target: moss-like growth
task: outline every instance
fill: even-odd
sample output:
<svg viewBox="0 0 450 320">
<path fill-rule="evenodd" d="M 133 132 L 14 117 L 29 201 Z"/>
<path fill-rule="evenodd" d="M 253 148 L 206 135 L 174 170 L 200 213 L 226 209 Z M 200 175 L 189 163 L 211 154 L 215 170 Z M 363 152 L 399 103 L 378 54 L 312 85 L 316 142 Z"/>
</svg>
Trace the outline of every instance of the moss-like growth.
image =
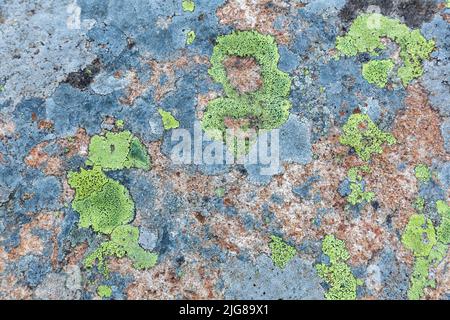
<svg viewBox="0 0 450 320">
<path fill-rule="evenodd" d="M 429 168 L 424 164 L 419 164 L 415 169 L 415 175 L 417 179 L 421 182 L 427 182 L 431 180 L 431 172 Z"/>
<path fill-rule="evenodd" d="M 353 114 L 343 128 L 343 133 L 339 140 L 341 144 L 352 147 L 358 155 L 363 161 L 368 161 L 373 154 L 382 154 L 382 145 L 385 143 L 391 145 L 396 143 L 396 139 L 389 133 L 381 131 L 368 115 L 364 114 Z"/>
<path fill-rule="evenodd" d="M 187 33 L 186 44 L 188 45 L 190 45 L 195 41 L 196 37 L 196 33 L 192 30 Z"/>
<path fill-rule="evenodd" d="M 425 257 L 429 255 L 434 245 L 437 243 L 435 230 L 431 220 L 426 218 L 423 214 L 416 214 L 411 217 L 402 237 L 402 242 L 408 249 L 412 250 L 415 256 L 420 257 Z"/>
<path fill-rule="evenodd" d="M 387 85 L 389 74 L 394 68 L 394 64 L 392 60 L 375 60 L 368 62 L 363 65 L 362 74 L 363 76 L 369 83 L 374 84 L 381 88 L 383 88 Z"/>
<path fill-rule="evenodd" d="M 162 118 L 163 126 L 165 130 L 175 129 L 179 127 L 180 124 L 178 120 L 176 120 L 174 116 L 171 113 L 160 108 L 158 111 Z"/>
<path fill-rule="evenodd" d="M 92 138 L 89 147 L 89 158 L 86 164 L 100 166 L 104 170 L 120 170 L 126 168 L 137 168 L 150 169 L 150 159 L 147 152 L 141 143 L 138 138 L 134 137 L 129 130 L 117 133 L 109 132 L 104 136 L 97 135 Z"/>
<path fill-rule="evenodd" d="M 278 69 L 279 55 L 277 45 L 272 36 L 264 35 L 254 31 L 242 31 L 219 37 L 213 51 L 209 73 L 214 80 L 222 85 L 226 96 L 211 101 L 208 105 L 202 120 L 202 127 L 213 139 L 224 140 L 226 127 L 225 119 L 244 120 L 241 129 L 272 129 L 277 128 L 287 121 L 291 104 L 288 98 L 290 92 L 291 82 L 289 75 Z M 261 88 L 255 91 L 244 93 L 239 92 L 230 82 L 223 62 L 229 57 L 253 57 L 260 67 L 262 82 Z"/>
<path fill-rule="evenodd" d="M 286 243 L 279 237 L 273 235 L 269 244 L 269 248 L 271 249 L 271 258 L 275 265 L 281 269 L 284 269 L 290 261 L 294 258 L 297 253 L 296 249 Z"/>
<path fill-rule="evenodd" d="M 350 204 L 355 205 L 365 202 L 371 202 L 375 197 L 375 193 L 371 192 L 364 191 L 362 183 L 363 179 L 359 172 L 370 172 L 370 168 L 367 166 L 361 166 L 359 167 L 355 167 L 350 169 L 348 173 L 348 178 L 350 182 L 350 187 L 351 193 L 348 197 L 347 200 Z"/>
<path fill-rule="evenodd" d="M 322 242 L 322 252 L 329 257 L 330 261 L 329 264 L 320 264 L 316 265 L 316 269 L 320 277 L 330 285 L 329 291 L 325 294 L 325 298 L 329 300 L 356 300 L 356 294 L 357 286 L 363 284 L 353 274 L 346 262 L 350 257 L 350 256 L 343 240 L 336 239 L 334 235 L 327 235 Z"/>
<path fill-rule="evenodd" d="M 423 61 L 428 59 L 435 46 L 434 40 L 427 41 L 421 34 L 419 30 L 412 30 L 397 20 L 389 18 L 377 13 L 372 14 L 363 14 L 356 18 L 346 35 L 342 37 L 338 37 L 336 41 L 336 47 L 342 56 L 355 56 L 362 53 L 368 53 L 376 57 L 378 50 L 383 50 L 386 48 L 382 41 L 383 38 L 389 38 L 401 47 L 400 57 L 404 64 L 398 69 L 397 74 L 405 87 L 413 80 L 422 76 L 423 72 Z"/>
<path fill-rule="evenodd" d="M 97 294 L 98 294 L 100 298 L 110 298 L 112 295 L 112 290 L 110 286 L 102 285 L 100 285 L 97 289 Z"/>
<path fill-rule="evenodd" d="M 195 2 L 192 0 L 182 0 L 182 7 L 183 11 L 188 12 L 194 12 L 195 8 Z"/>
<path fill-rule="evenodd" d="M 118 226 L 131 222 L 134 216 L 134 204 L 127 189 L 118 182 L 114 180 L 106 178 L 107 182 L 102 187 L 85 198 L 79 199 L 78 194 L 72 204 L 72 208 L 80 214 L 80 219 L 79 223 L 80 227 L 87 228 L 92 227 L 94 231 L 109 234 Z M 69 182 L 70 186 L 76 189 L 76 195 L 79 190 L 85 191 L 84 187 L 79 188 L 76 184 Z M 74 179 L 78 179 L 77 174 L 73 173 Z M 100 178 L 104 181 L 104 176 Z M 80 175 L 87 171 L 82 172 Z"/>
<path fill-rule="evenodd" d="M 133 267 L 140 270 L 148 269 L 156 265 L 158 255 L 147 251 L 140 246 L 138 241 L 139 237 L 139 228 L 128 225 L 124 225 L 116 228 L 111 235 L 111 240 L 104 243 L 86 258 L 84 262 L 85 267 L 92 268 L 97 261 L 98 265 L 98 269 L 106 276 L 110 273 L 105 261 L 107 257 L 114 256 L 118 258 L 122 258 L 126 256 L 133 261 Z"/>
</svg>

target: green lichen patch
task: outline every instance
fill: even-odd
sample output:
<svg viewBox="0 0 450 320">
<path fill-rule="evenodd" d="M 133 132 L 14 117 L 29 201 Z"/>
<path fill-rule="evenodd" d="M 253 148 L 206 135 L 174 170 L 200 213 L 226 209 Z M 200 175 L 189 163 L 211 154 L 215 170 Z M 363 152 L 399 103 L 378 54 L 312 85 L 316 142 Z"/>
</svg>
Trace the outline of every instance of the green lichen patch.
<svg viewBox="0 0 450 320">
<path fill-rule="evenodd" d="M 125 187 L 115 180 L 108 179 L 101 189 L 94 192 L 85 198 L 79 199 L 76 198 L 72 203 L 72 208 L 80 214 L 79 227 L 86 228 L 92 227 L 94 231 L 106 234 L 110 234 L 116 227 L 131 222 L 134 216 L 134 204 L 128 191 Z M 79 189 L 76 185 L 70 185 L 75 188 L 77 194 Z"/>
<path fill-rule="evenodd" d="M 393 61 L 389 59 L 390 60 L 374 60 L 363 64 L 362 75 L 369 83 L 374 84 L 383 89 L 387 84 L 390 72 L 394 69 L 394 65 Z"/>
<path fill-rule="evenodd" d="M 434 245 L 437 243 L 435 230 L 431 220 L 426 218 L 423 214 L 416 214 L 411 217 L 402 237 L 402 242 L 405 246 L 407 248 L 413 251 L 414 255 L 418 257 L 425 257 L 429 255 Z"/>
<path fill-rule="evenodd" d="M 68 177 L 68 182 L 71 187 L 76 190 L 75 197 L 75 201 L 80 201 L 103 189 L 103 187 L 109 180 L 107 176 L 103 172 L 100 166 L 95 166 L 90 170 L 81 169 L 81 172 L 69 172 Z"/>
<path fill-rule="evenodd" d="M 431 180 L 431 171 L 426 164 L 419 164 L 419 165 L 415 167 L 415 175 L 417 179 L 421 182 L 427 182 Z"/>
<path fill-rule="evenodd" d="M 140 169 L 149 170 L 151 166 L 150 158 L 146 148 L 137 137 L 133 137 L 130 143 L 129 150 L 127 157 L 124 163 L 124 168 L 135 168 Z"/>
<path fill-rule="evenodd" d="M 408 249 L 412 250 L 416 258 L 415 264 L 411 278 L 411 283 L 408 292 L 408 298 L 412 300 L 417 300 L 423 297 L 425 288 L 430 287 L 434 288 L 436 284 L 430 272 L 432 268 L 436 268 L 444 259 L 447 255 L 448 249 L 450 242 L 450 208 L 446 202 L 439 200 L 436 204 L 436 208 L 441 218 L 440 226 L 435 230 L 431 220 L 422 215 L 412 215 L 402 237 L 402 242 Z"/>
<path fill-rule="evenodd" d="M 158 111 L 162 118 L 163 126 L 165 130 L 175 129 L 179 127 L 180 124 L 178 120 L 176 120 L 174 116 L 171 113 L 160 108 Z"/>
<path fill-rule="evenodd" d="M 104 170 L 119 170 L 127 168 L 133 168 L 150 169 L 150 159 L 146 150 L 138 138 L 133 136 L 130 131 L 116 132 L 107 132 L 105 136 L 97 135 L 91 138 L 91 141 L 89 147 L 89 157 L 87 163 L 89 165 L 99 166 Z"/>
<path fill-rule="evenodd" d="M 322 242 L 322 252 L 329 257 L 330 261 L 329 264 L 320 264 L 316 265 L 316 269 L 320 277 L 330 285 L 330 288 L 325 295 L 326 300 L 356 300 L 356 294 L 357 286 L 363 284 L 353 274 L 346 262 L 350 257 L 350 256 L 343 240 L 336 239 L 334 235 L 327 235 Z"/>
<path fill-rule="evenodd" d="M 190 45 L 195 41 L 196 37 L 196 33 L 192 30 L 187 33 L 186 42 L 187 45 Z"/>
<path fill-rule="evenodd" d="M 117 119 L 115 122 L 115 126 L 120 129 L 123 129 L 125 125 L 125 124 L 124 120 L 120 119 Z"/>
<path fill-rule="evenodd" d="M 112 290 L 110 286 L 102 285 L 100 285 L 97 289 L 97 293 L 99 297 L 103 299 L 104 298 L 110 298 L 112 295 Z"/>
<path fill-rule="evenodd" d="M 359 172 L 370 172 L 370 168 L 367 166 L 361 166 L 359 167 L 355 167 L 350 169 L 348 173 L 348 177 L 350 184 L 350 188 L 351 192 L 349 196 L 347 197 L 347 201 L 352 205 L 356 205 L 365 202 L 370 202 L 375 199 L 375 194 L 372 192 L 364 191 L 362 183 L 363 179 Z"/>
<path fill-rule="evenodd" d="M 363 14 L 356 18 L 346 35 L 342 37 L 338 37 L 336 41 L 336 47 L 342 56 L 355 56 L 362 53 L 368 53 L 374 56 L 378 55 L 378 50 L 384 50 L 386 47 L 382 40 L 384 38 L 389 38 L 400 46 L 400 57 L 403 63 L 398 69 L 397 74 L 405 87 L 413 80 L 422 76 L 423 72 L 423 61 L 428 59 L 435 46 L 434 40 L 427 41 L 421 34 L 419 30 L 412 30 L 397 20 L 389 18 L 377 13 L 371 14 Z"/>
<path fill-rule="evenodd" d="M 353 148 L 360 158 L 364 161 L 368 161 L 373 154 L 381 154 L 383 151 L 382 147 L 384 143 L 391 145 L 396 144 L 396 140 L 390 133 L 382 132 L 367 114 L 353 114 L 343 128 L 343 133 L 340 139 L 340 143 Z"/>
<path fill-rule="evenodd" d="M 284 269 L 290 261 L 294 258 L 297 253 L 296 249 L 286 243 L 279 237 L 275 236 L 271 236 L 271 242 L 269 243 L 269 247 L 271 251 L 271 258 L 274 264 L 281 269 Z"/>
<path fill-rule="evenodd" d="M 194 12 L 195 8 L 195 2 L 191 0 L 182 0 L 182 7 L 183 11 L 188 12 Z"/>
<path fill-rule="evenodd" d="M 288 120 L 291 104 L 288 98 L 290 92 L 291 82 L 289 75 L 278 69 L 279 54 L 275 40 L 272 36 L 264 35 L 254 31 L 241 31 L 218 37 L 211 59 L 211 67 L 208 72 L 214 80 L 223 86 L 225 96 L 210 101 L 202 119 L 202 127 L 212 139 L 224 140 L 227 127 L 226 121 L 242 122 L 239 126 L 240 130 L 255 129 L 271 129 L 278 128 Z M 249 58 L 254 58 L 260 69 L 262 85 L 258 90 L 243 93 L 233 86 L 228 78 L 224 62 L 228 57 Z"/>
<path fill-rule="evenodd" d="M 450 207 L 446 202 L 442 201 L 438 201 L 436 204 L 437 211 L 441 218 L 441 221 L 439 226 L 437 229 L 437 233 L 438 241 L 444 244 L 450 244 Z"/>
<path fill-rule="evenodd" d="M 111 233 L 111 240 L 104 243 L 87 257 L 84 262 L 85 268 L 92 268 L 97 263 L 98 268 L 105 276 L 109 276 L 109 270 L 106 264 L 106 259 L 109 257 L 115 257 L 119 258 L 128 257 L 133 263 L 133 267 L 139 270 L 142 270 L 150 268 L 156 265 L 158 257 L 157 254 L 147 251 L 141 247 L 138 242 L 139 236 L 139 231 L 137 227 L 127 225 L 116 227 L 116 229 Z"/>
</svg>

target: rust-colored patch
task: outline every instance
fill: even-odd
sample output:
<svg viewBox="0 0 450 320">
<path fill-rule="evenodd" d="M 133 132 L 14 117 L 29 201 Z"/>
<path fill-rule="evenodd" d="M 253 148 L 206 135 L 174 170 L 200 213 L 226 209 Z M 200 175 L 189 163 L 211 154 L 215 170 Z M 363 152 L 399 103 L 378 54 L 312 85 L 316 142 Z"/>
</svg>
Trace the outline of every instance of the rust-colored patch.
<svg viewBox="0 0 450 320">
<path fill-rule="evenodd" d="M 296 3 L 286 0 L 262 0 L 258 1 L 248 0 L 228 0 L 222 7 L 218 8 L 216 13 L 221 24 L 230 25 L 239 30 L 256 30 L 261 33 L 265 34 L 269 34 L 275 37 L 278 43 L 283 44 L 288 44 L 290 40 L 288 21 L 283 21 L 279 29 L 275 28 L 275 23 L 279 17 L 288 17 L 290 10 L 295 10 L 305 6 L 303 3 Z"/>
<path fill-rule="evenodd" d="M 36 235 L 32 232 L 37 229 L 41 229 L 51 231 L 56 235 L 58 231 L 58 221 L 54 212 L 42 212 L 33 218 L 31 222 L 22 226 L 19 234 L 20 238 L 20 242 L 18 247 L 12 249 L 8 254 L 8 262 L 14 261 L 28 254 L 42 254 L 44 247 L 44 242 Z"/>
<path fill-rule="evenodd" d="M 228 79 L 233 87 L 236 88 L 239 93 L 243 94 L 256 91 L 262 86 L 262 79 L 259 65 L 255 59 L 250 57 L 241 58 L 241 57 L 232 56 L 225 59 L 223 63 L 226 70 Z"/>
<path fill-rule="evenodd" d="M 29 154 L 25 159 L 25 163 L 29 166 L 33 168 L 37 168 L 39 167 L 48 160 L 48 154 L 42 151 L 48 144 L 48 142 L 44 142 L 40 144 L 39 144 L 33 148 L 31 150 Z"/>
<path fill-rule="evenodd" d="M 38 123 L 38 129 L 43 130 L 49 131 L 49 130 L 53 129 L 54 125 L 55 124 L 51 121 L 47 120 L 40 120 Z"/>
<path fill-rule="evenodd" d="M 183 55 L 175 61 L 167 61 L 163 62 L 150 59 L 142 61 L 149 67 L 150 78 L 148 81 L 142 82 L 139 78 L 139 76 L 136 71 L 132 70 L 125 76 L 129 78 L 130 85 L 128 86 L 126 95 L 118 100 L 119 102 L 126 105 L 133 105 L 136 99 L 144 94 L 150 87 L 154 87 L 154 98 L 155 102 L 158 102 L 170 92 L 174 91 L 176 86 L 176 80 L 175 71 L 181 69 L 190 68 L 196 64 L 208 64 L 208 58 L 196 56 L 189 59 L 186 55 Z"/>
<path fill-rule="evenodd" d="M 150 270 L 144 271 L 138 271 L 133 268 L 131 262 L 127 259 L 112 259 L 109 264 L 112 271 L 134 276 L 135 281 L 126 289 L 128 299 L 133 300 L 152 299 L 165 300 L 177 297 L 184 299 L 200 300 L 205 299 L 217 299 L 221 298 L 214 289 L 218 279 L 219 274 L 219 270 L 212 270 L 206 266 L 209 262 L 196 255 L 185 258 L 188 258 L 181 267 L 181 273 L 177 273 L 174 267 L 167 262 L 162 262 Z"/>
<path fill-rule="evenodd" d="M 42 169 L 45 174 L 48 175 L 60 176 L 64 174 L 62 163 L 62 159 L 58 156 L 50 156 L 42 150 L 48 146 L 49 142 L 43 142 L 32 148 L 30 152 L 24 160 L 27 165 L 34 168 Z"/>
</svg>

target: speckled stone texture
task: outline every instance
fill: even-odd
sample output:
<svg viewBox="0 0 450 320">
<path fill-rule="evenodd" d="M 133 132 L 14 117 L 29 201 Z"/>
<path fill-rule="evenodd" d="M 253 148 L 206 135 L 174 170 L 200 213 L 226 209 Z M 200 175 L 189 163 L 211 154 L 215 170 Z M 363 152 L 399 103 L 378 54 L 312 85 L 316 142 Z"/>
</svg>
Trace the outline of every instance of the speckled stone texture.
<svg viewBox="0 0 450 320">
<path fill-rule="evenodd" d="M 0 2 L 0 284 L 0 299 L 101 299 L 96 289 L 102 284 L 112 289 L 111 299 L 323 299 L 330 286 L 317 272 L 317 264 L 330 262 L 322 250 L 322 241 L 327 234 L 344 241 L 350 257 L 346 262 L 359 282 L 356 299 L 407 299 L 415 258 L 400 240 L 411 216 L 418 212 L 416 198 L 424 199 L 423 213 L 437 226 L 441 221 L 434 205 L 438 201 L 450 202 L 450 9 L 445 0 L 195 0 L 195 11 L 183 11 L 180 0 L 38 0 L 4 0 Z M 280 57 L 278 67 L 292 79 L 289 120 L 280 127 L 280 163 L 270 175 L 261 175 L 261 164 L 177 164 L 171 160 L 172 132 L 164 129 L 159 108 L 171 113 L 188 132 L 195 132 L 209 102 L 223 95 L 222 87 L 207 74 L 217 37 L 237 30 L 254 30 L 275 39 Z M 129 258 L 108 257 L 109 277 L 96 268 L 86 269 L 83 259 L 109 237 L 78 226 L 80 215 L 71 206 L 76 192 L 69 187 L 67 173 L 86 167 L 91 136 L 118 129 L 116 120 L 124 120 L 124 128 L 141 140 L 151 157 L 151 170 L 123 170 L 106 173 L 128 189 L 136 208 L 132 225 L 140 228 L 139 245 L 159 255 L 156 267 L 138 271 Z M 368 54 L 336 59 L 336 37 L 345 35 L 355 18 L 366 12 L 378 12 L 420 31 L 425 38 L 435 40 L 435 48 L 423 65 L 423 75 L 405 87 L 394 82 L 382 89 L 367 82 L 361 74 L 362 64 L 372 59 Z M 343 128 L 351 114 L 366 113 L 380 129 L 393 135 L 397 142 L 370 158 L 370 172 L 364 173 L 362 186 L 376 195 L 373 201 L 352 206 L 346 201 L 351 191 L 348 169 L 365 164 L 352 149 L 339 143 Z M 254 92 L 263 85 L 260 67 L 253 57 L 229 57 L 225 64 L 230 82 L 242 93 Z M 436 285 L 424 289 L 423 299 L 450 299 L 450 252 L 447 247 L 446 257 L 429 272 Z M 297 251 L 283 270 L 272 263 L 270 245 L 272 234 L 280 237 Z M 431 170 L 431 179 L 422 183 L 415 177 L 415 168 L 422 163 Z M 389 46 L 379 57 L 395 54 L 396 46 Z M 197 36 L 191 45 L 185 42 L 191 30 Z M 218 141 L 205 143 L 203 149 Z"/>
</svg>

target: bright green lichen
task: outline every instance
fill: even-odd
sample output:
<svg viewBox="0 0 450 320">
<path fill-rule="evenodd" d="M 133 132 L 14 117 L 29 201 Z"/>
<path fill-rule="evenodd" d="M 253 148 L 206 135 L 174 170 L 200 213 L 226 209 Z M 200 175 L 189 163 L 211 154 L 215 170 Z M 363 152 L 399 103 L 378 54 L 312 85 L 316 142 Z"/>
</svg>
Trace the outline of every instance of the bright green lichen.
<svg viewBox="0 0 450 320">
<path fill-rule="evenodd" d="M 416 214 L 411 217 L 402 237 L 402 242 L 406 248 L 410 249 L 416 257 L 414 268 L 411 277 L 411 283 L 408 292 L 408 298 L 412 300 L 417 300 L 423 297 L 425 288 L 429 287 L 434 288 L 436 283 L 432 276 L 431 269 L 436 267 L 443 261 L 446 256 L 450 242 L 450 207 L 445 201 L 437 201 L 436 206 L 437 211 L 441 219 L 439 227 L 436 230 L 431 220 L 426 218 L 424 214 Z M 423 203 L 422 208 L 425 204 L 422 198 Z"/>
<path fill-rule="evenodd" d="M 225 193 L 225 189 L 223 188 L 218 188 L 215 190 L 215 194 L 216 196 L 221 198 L 224 197 Z"/>
<path fill-rule="evenodd" d="M 171 113 L 164 110 L 160 108 L 158 111 L 162 118 L 163 126 L 165 130 L 175 129 L 179 127 L 180 124 Z"/>
<path fill-rule="evenodd" d="M 118 226 L 131 222 L 134 216 L 134 204 L 127 189 L 117 181 L 107 178 L 107 181 L 102 188 L 94 192 L 90 195 L 80 200 L 78 194 L 72 204 L 72 208 L 80 214 L 80 219 L 79 223 L 80 227 L 87 228 L 92 227 L 94 231 L 109 234 Z M 74 184 L 69 181 L 69 185 L 75 189 L 77 195 L 79 188 Z M 71 173 L 77 180 L 77 173 Z M 81 190 L 85 190 L 82 186 Z"/>
<path fill-rule="evenodd" d="M 426 182 L 430 181 L 431 177 L 431 172 L 427 165 L 421 164 L 415 167 L 415 175 L 418 180 L 422 182 Z"/>
<path fill-rule="evenodd" d="M 213 139 L 224 140 L 226 128 L 225 119 L 242 120 L 241 129 L 272 129 L 277 128 L 287 121 L 291 104 L 288 98 L 290 92 L 291 82 L 289 75 L 278 69 L 279 55 L 277 45 L 272 36 L 264 35 L 254 31 L 242 31 L 219 37 L 213 51 L 209 73 L 214 80 L 223 86 L 225 96 L 211 101 L 208 105 L 202 120 L 202 127 Z M 259 65 L 263 84 L 259 90 L 245 93 L 240 92 L 232 85 L 227 76 L 227 72 L 224 65 L 224 60 L 229 57 L 253 57 Z"/>
<path fill-rule="evenodd" d="M 347 200 L 350 204 L 355 205 L 365 202 L 371 202 L 375 198 L 375 194 L 372 192 L 368 192 L 363 190 L 363 186 L 362 184 L 363 178 L 360 174 L 360 172 L 370 172 L 370 168 L 367 166 L 361 166 L 359 167 L 355 167 L 350 169 L 348 173 L 348 178 L 350 183 L 350 187 L 351 193 L 348 197 Z"/>
<path fill-rule="evenodd" d="M 79 173 L 75 172 L 69 172 L 68 177 L 68 182 L 71 187 L 76 190 L 75 197 L 75 201 L 79 201 L 82 200 L 96 192 L 100 191 L 103 187 L 109 180 L 103 172 L 100 166 L 94 166 L 92 170 L 88 170 L 82 169 Z"/>
<path fill-rule="evenodd" d="M 84 260 L 85 267 L 91 268 L 97 260 L 99 269 L 107 275 L 108 270 L 104 260 L 109 256 L 115 256 L 119 258 L 127 256 L 132 260 L 134 268 L 143 269 L 151 267 L 156 263 L 157 255 L 146 251 L 138 245 L 139 230 L 129 225 L 134 217 L 135 206 L 128 190 L 121 184 L 105 175 L 104 170 L 114 170 L 126 168 L 133 168 L 150 169 L 150 163 L 149 156 L 145 148 L 138 138 L 133 136 L 129 131 L 117 133 L 108 132 L 105 136 L 94 136 L 89 146 L 89 157 L 88 164 L 93 165 L 93 169 L 83 169 L 79 172 L 69 172 L 68 177 L 68 183 L 75 191 L 75 197 L 72 203 L 72 208 L 80 214 L 79 226 L 83 228 L 91 227 L 94 231 L 111 236 L 111 240 L 104 243 Z"/>
<path fill-rule="evenodd" d="M 421 34 L 419 30 L 412 30 L 397 20 L 389 18 L 377 13 L 371 14 L 363 14 L 356 18 L 346 35 L 342 37 L 338 37 L 336 41 L 336 47 L 341 54 L 345 56 L 355 56 L 362 53 L 368 53 L 374 56 L 378 55 L 378 50 L 384 50 L 386 47 L 382 40 L 384 38 L 389 38 L 400 46 L 400 57 L 404 63 L 397 69 L 397 74 L 405 87 L 413 80 L 419 78 L 423 73 L 423 61 L 428 59 L 435 46 L 434 40 L 427 41 Z"/>
<path fill-rule="evenodd" d="M 269 243 L 269 247 L 271 251 L 271 257 L 274 264 L 281 269 L 284 269 L 287 265 L 295 256 L 297 252 L 295 248 L 287 244 L 279 237 L 275 236 L 271 236 L 271 242 Z"/>
<path fill-rule="evenodd" d="M 341 144 L 352 147 L 361 159 L 365 161 L 370 160 L 372 154 L 382 154 L 382 146 L 385 142 L 390 145 L 396 143 L 396 139 L 389 133 L 381 131 L 368 115 L 364 114 L 353 114 L 343 128 L 343 133 L 339 140 Z"/>
<path fill-rule="evenodd" d="M 426 218 L 423 214 L 416 214 L 411 217 L 402 237 L 402 242 L 405 246 L 407 248 L 413 251 L 414 255 L 417 257 L 425 257 L 429 255 L 434 245 L 437 243 L 435 230 L 431 220 Z"/>
<path fill-rule="evenodd" d="M 100 285 L 97 289 L 97 294 L 98 294 L 100 298 L 110 298 L 112 295 L 112 290 L 110 286 L 102 285 Z"/>
<path fill-rule="evenodd" d="M 139 231 L 137 227 L 127 225 L 117 227 L 112 233 L 110 241 L 105 242 L 85 259 L 84 264 L 86 268 L 92 268 L 96 262 L 99 270 L 106 276 L 110 273 L 105 261 L 107 257 L 114 256 L 118 258 L 122 258 L 126 256 L 133 262 L 133 267 L 140 270 L 148 269 L 156 265 L 158 255 L 145 250 L 138 244 L 139 235 Z"/>
<path fill-rule="evenodd" d="M 330 258 L 329 264 L 320 264 L 316 265 L 316 269 L 320 277 L 330 285 L 330 288 L 324 297 L 329 300 L 356 300 L 356 294 L 357 286 L 363 283 L 355 277 L 346 262 L 350 257 L 345 245 L 344 241 L 338 239 L 331 235 L 327 235 L 322 242 L 322 252 Z"/>
<path fill-rule="evenodd" d="M 191 0 L 182 0 L 182 5 L 183 11 L 190 12 L 194 12 L 195 8 L 195 2 Z"/>
<path fill-rule="evenodd" d="M 437 234 L 438 240 L 444 244 L 450 244 L 450 207 L 446 202 L 442 201 L 437 201 L 436 206 L 437 210 L 441 218 L 441 221 L 439 226 L 437 230 Z"/>
<path fill-rule="evenodd" d="M 123 128 L 125 124 L 124 120 L 119 119 L 115 121 L 115 126 L 120 129 L 122 129 Z"/>
<path fill-rule="evenodd" d="M 422 213 L 425 207 L 425 202 L 424 198 L 420 197 L 419 196 L 416 200 L 414 205 L 416 209 L 419 213 Z"/>
<path fill-rule="evenodd" d="M 89 147 L 89 156 L 87 164 L 101 166 L 103 170 L 120 170 L 126 168 L 139 168 L 148 169 L 150 166 L 150 160 L 147 152 L 141 143 L 138 138 L 134 137 L 129 130 L 117 133 L 109 132 L 104 136 L 97 135 L 92 138 Z"/>
<path fill-rule="evenodd" d="M 191 45 L 195 40 L 196 39 L 196 35 L 194 31 L 193 32 L 192 30 L 187 33 L 186 43 L 187 45 Z"/>
<path fill-rule="evenodd" d="M 394 68 L 394 64 L 392 60 L 374 60 L 367 63 L 363 64 L 362 75 L 369 83 L 374 84 L 381 88 L 384 88 L 388 82 L 389 74 L 392 70 Z"/>
</svg>

